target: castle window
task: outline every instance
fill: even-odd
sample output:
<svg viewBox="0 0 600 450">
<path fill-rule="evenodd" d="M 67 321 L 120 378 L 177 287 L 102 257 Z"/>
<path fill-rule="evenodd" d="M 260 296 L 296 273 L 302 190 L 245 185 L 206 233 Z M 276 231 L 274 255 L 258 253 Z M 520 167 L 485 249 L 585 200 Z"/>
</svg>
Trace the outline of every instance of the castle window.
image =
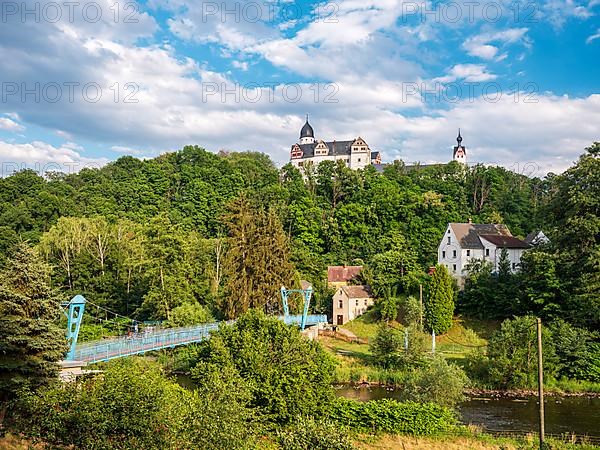
<svg viewBox="0 0 600 450">
<path fill-rule="evenodd" d="M 466 256 L 470 256 L 470 250 L 466 250 Z"/>
<path fill-rule="evenodd" d="M 457 251 L 455 250 L 453 250 L 453 257 L 456 258 L 457 256 Z"/>
<path fill-rule="evenodd" d="M 457 265 L 455 263 L 453 266 L 453 270 L 455 273 L 457 269 Z"/>
</svg>

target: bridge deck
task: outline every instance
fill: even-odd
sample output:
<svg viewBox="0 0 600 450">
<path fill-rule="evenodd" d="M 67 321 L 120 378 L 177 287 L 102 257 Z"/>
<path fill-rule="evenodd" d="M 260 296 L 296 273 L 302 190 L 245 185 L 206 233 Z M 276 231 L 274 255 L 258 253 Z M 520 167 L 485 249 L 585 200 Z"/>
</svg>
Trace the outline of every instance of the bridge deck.
<svg viewBox="0 0 600 450">
<path fill-rule="evenodd" d="M 92 363 L 144 353 L 150 351 L 190 344 L 195 342 L 199 342 L 210 337 L 211 332 L 217 330 L 221 323 L 233 323 L 231 322 L 218 322 L 187 327 L 166 329 L 153 332 L 141 333 L 128 337 L 121 337 L 77 344 L 73 357 L 67 360 L 79 361 L 87 363 Z M 325 315 L 308 315 L 306 324 L 311 325 L 328 322 Z M 300 324 L 303 316 L 279 316 L 279 319 L 288 324 Z"/>
</svg>

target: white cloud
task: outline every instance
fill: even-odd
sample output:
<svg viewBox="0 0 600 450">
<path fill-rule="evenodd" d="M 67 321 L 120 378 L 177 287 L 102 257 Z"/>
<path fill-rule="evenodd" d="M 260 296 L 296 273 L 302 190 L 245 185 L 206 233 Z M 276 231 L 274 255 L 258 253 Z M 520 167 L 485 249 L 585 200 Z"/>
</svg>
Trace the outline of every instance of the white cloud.
<svg viewBox="0 0 600 450">
<path fill-rule="evenodd" d="M 232 66 L 239 69 L 243 71 L 247 71 L 249 67 L 249 63 L 245 61 L 232 60 Z"/>
<path fill-rule="evenodd" d="M 15 132 L 22 131 L 26 128 L 25 127 L 11 119 L 4 117 L 0 117 L 0 129 L 3 130 Z"/>
<path fill-rule="evenodd" d="M 536 175 L 540 176 L 550 171 L 559 172 L 570 166 L 588 145 L 599 139 L 596 123 L 600 123 L 600 93 L 584 98 L 574 98 L 545 95 L 537 97 L 537 102 L 527 103 L 522 95 L 516 103 L 514 96 L 504 96 L 500 101 L 492 103 L 481 100 L 472 103 L 466 102 L 436 116 L 409 118 L 404 118 L 398 126 L 402 141 L 396 152 L 390 152 L 389 156 L 399 157 L 407 161 L 448 162 L 457 128 L 461 129 L 470 162 L 494 163 L 518 170 L 535 168 Z"/>
<path fill-rule="evenodd" d="M 459 64 L 452 67 L 445 76 L 433 79 L 434 82 L 447 83 L 461 80 L 472 83 L 490 81 L 496 79 L 497 76 L 488 72 L 486 66 L 482 64 Z"/>
<path fill-rule="evenodd" d="M 33 169 L 41 175 L 51 171 L 59 171 L 67 173 L 74 173 L 86 167 L 101 167 L 107 163 L 109 159 L 103 158 L 92 158 L 86 157 L 81 154 L 82 148 L 76 144 L 72 143 L 65 144 L 59 147 L 56 147 L 44 142 L 38 141 L 18 144 L 0 141 L 0 154 L 1 176 L 7 176 L 18 170 L 22 170 L 26 168 Z"/>
<path fill-rule="evenodd" d="M 527 46 L 531 45 L 529 41 L 526 37 L 527 28 L 511 28 L 504 31 L 483 33 L 469 38 L 464 42 L 463 47 L 469 55 L 492 61 L 497 55 L 500 48 L 490 43 L 498 43 L 498 45 L 504 46 L 521 41 Z"/>
<path fill-rule="evenodd" d="M 586 39 L 586 44 L 590 44 L 591 43 L 595 40 L 600 38 L 600 28 L 599 28 L 596 33 L 590 36 Z"/>
</svg>

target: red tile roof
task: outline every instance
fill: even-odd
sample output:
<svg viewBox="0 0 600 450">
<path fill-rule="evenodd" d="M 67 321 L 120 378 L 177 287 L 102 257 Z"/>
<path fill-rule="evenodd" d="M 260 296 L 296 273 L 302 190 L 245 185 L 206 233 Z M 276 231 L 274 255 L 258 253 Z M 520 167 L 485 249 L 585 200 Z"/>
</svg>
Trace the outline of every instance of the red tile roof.
<svg viewBox="0 0 600 450">
<path fill-rule="evenodd" d="M 328 282 L 347 282 L 351 280 L 357 276 L 362 270 L 363 266 L 328 266 Z"/>
<path fill-rule="evenodd" d="M 492 243 L 498 247 L 503 248 L 520 249 L 526 249 L 531 247 L 529 244 L 517 238 L 512 236 L 498 235 L 480 235 L 480 237 Z"/>
</svg>

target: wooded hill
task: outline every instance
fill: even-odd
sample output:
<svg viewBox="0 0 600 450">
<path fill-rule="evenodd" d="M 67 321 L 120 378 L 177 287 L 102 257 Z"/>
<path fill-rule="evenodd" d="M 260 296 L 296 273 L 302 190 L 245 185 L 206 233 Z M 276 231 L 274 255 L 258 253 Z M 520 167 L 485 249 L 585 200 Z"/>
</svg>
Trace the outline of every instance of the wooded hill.
<svg viewBox="0 0 600 450">
<path fill-rule="evenodd" d="M 367 264 L 367 276 L 377 279 L 385 274 L 385 285 L 410 291 L 428 266 L 435 264 L 437 247 L 448 222 L 482 222 L 505 223 L 514 235 L 523 236 L 536 229 L 543 229 L 554 244 L 547 251 L 556 266 L 561 289 L 550 299 L 562 310 L 577 311 L 585 302 L 587 322 L 597 326 L 600 308 L 598 289 L 600 260 L 598 204 L 600 197 L 599 143 L 594 145 L 564 174 L 535 179 L 498 167 L 464 167 L 457 163 L 409 170 L 399 161 L 389 166 L 380 174 L 371 167 L 357 172 L 325 161 L 305 179 L 289 164 L 278 170 L 267 155 L 256 153 L 211 153 L 194 145 L 147 161 L 125 156 L 100 169 L 85 169 L 76 174 L 47 174 L 45 178 L 25 170 L 0 180 L 0 266 L 21 240 L 35 246 L 53 266 L 53 283 L 66 294 L 81 293 L 112 310 L 141 318 L 168 319 L 210 314 L 230 318 L 254 305 L 275 311 L 279 306 L 278 289 L 282 283 L 290 285 L 302 278 L 312 281 L 317 290 L 318 310 L 326 310 L 327 291 L 324 280 L 327 264 Z"/>
</svg>

